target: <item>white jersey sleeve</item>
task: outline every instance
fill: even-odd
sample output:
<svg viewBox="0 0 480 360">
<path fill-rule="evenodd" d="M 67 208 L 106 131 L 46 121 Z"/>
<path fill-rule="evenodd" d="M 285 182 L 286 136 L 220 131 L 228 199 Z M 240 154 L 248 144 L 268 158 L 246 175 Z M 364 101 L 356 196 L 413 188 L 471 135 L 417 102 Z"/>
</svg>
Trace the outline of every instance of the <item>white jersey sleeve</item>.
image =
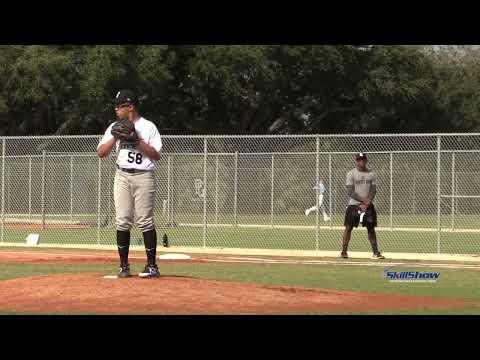
<svg viewBox="0 0 480 360">
<path fill-rule="evenodd" d="M 158 130 L 156 126 L 152 123 L 152 125 L 153 125 L 151 129 L 149 138 L 147 143 L 151 146 L 158 152 L 160 152 L 163 146 L 162 142 L 161 137 Z"/>
<path fill-rule="evenodd" d="M 109 125 L 99 143 L 97 146 L 97 150 L 102 145 L 106 143 L 113 138 L 113 135 L 111 133 L 111 129 L 114 123 L 113 123 Z"/>
</svg>

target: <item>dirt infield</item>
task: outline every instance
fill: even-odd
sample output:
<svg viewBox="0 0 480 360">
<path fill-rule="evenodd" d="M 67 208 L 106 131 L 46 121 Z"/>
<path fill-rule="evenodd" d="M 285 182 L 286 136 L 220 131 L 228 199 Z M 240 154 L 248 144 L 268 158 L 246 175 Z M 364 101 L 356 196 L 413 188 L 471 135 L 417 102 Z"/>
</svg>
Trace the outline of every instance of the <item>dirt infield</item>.
<svg viewBox="0 0 480 360">
<path fill-rule="evenodd" d="M 9 311 L 61 313 L 124 313 L 147 314 L 278 314 L 301 313 L 330 313 L 350 311 L 386 310 L 439 309 L 466 305 L 462 300 L 449 300 L 426 297 L 389 295 L 360 292 L 313 289 L 279 286 L 266 286 L 234 282 L 218 281 L 176 276 L 164 276 L 158 279 L 141 279 L 134 277 L 127 279 L 105 279 L 102 274 L 80 274 L 78 275 L 47 275 L 0 281 L 0 309 Z"/>
<path fill-rule="evenodd" d="M 156 279 L 141 279 L 134 277 L 127 279 L 106 279 L 103 274 L 82 273 L 84 274 L 43 275 L 0 281 L 0 311 L 8 311 L 44 313 L 117 313 L 152 314 L 254 314 L 333 313 L 379 311 L 394 311 L 424 309 L 442 309 L 465 306 L 467 301 L 462 300 L 348 291 L 343 291 L 282 286 L 272 286 L 167 275 Z M 87 250 L 70 251 L 62 249 L 48 249 L 22 250 L 0 250 L 0 263 L 14 262 L 18 263 L 95 264 L 118 264 L 118 256 L 115 251 Z M 129 258 L 131 263 L 145 263 L 145 253 L 141 251 L 132 251 Z M 174 262 L 204 263 L 220 260 L 213 257 L 208 258 L 204 257 L 190 260 L 174 260 Z"/>
<path fill-rule="evenodd" d="M 47 249 L 49 250 L 38 249 L 41 251 L 23 251 L 19 250 L 15 251 L 0 251 L 0 262 L 41 263 L 75 264 L 80 264 L 84 263 L 93 264 L 103 264 L 107 263 L 118 264 L 119 260 L 118 255 L 111 251 L 90 251 L 80 250 L 75 253 L 67 252 L 61 249 Z M 146 256 L 145 252 L 137 251 L 130 251 L 129 256 L 129 263 L 144 263 L 146 260 Z M 187 262 L 190 263 L 204 263 L 206 262 L 198 259 L 194 259 L 190 260 L 175 260 L 175 263 Z"/>
</svg>

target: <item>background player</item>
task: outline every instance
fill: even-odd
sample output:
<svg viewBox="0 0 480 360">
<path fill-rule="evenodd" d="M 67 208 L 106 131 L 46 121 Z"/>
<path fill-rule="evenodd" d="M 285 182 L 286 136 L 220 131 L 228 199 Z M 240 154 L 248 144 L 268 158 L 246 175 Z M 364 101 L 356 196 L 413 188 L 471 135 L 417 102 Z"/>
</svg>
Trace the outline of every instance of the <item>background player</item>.
<svg viewBox="0 0 480 360">
<path fill-rule="evenodd" d="M 330 220 L 323 206 L 323 203 L 324 195 L 326 192 L 326 188 L 322 180 L 319 180 L 319 183 L 315 186 L 312 188 L 315 190 L 319 189 L 318 204 L 318 209 L 321 209 L 323 213 L 323 218 L 325 222 Z M 305 216 L 308 216 L 313 211 L 317 210 L 317 205 L 314 206 L 305 210 Z"/>
<path fill-rule="evenodd" d="M 374 172 L 367 169 L 366 165 L 368 160 L 365 153 L 359 152 L 356 156 L 356 167 L 348 172 L 346 179 L 347 192 L 350 198 L 346 210 L 344 223 L 345 227 L 343 238 L 341 257 L 348 258 L 347 250 L 353 228 L 358 226 L 361 221 L 363 227 L 367 227 L 368 236 L 373 252 L 372 259 L 384 259 L 385 257 L 378 250 L 375 228 L 377 225 L 377 216 L 375 208 L 373 204 L 373 200 L 376 194 L 376 187 L 377 177 Z"/>
<path fill-rule="evenodd" d="M 119 121 L 111 124 L 107 129 L 97 148 L 97 154 L 102 158 L 108 156 L 115 144 L 118 156 L 116 161 L 117 167 L 114 180 L 114 196 L 116 215 L 116 237 L 120 262 L 119 278 L 131 277 L 128 259 L 130 240 L 130 232 L 136 216 L 136 224 L 142 232 L 147 258 L 147 264 L 139 276 L 147 278 L 160 276 L 156 260 L 157 235 L 154 222 L 155 180 L 154 174 L 155 166 L 154 161 L 160 160 L 160 153 L 162 146 L 161 137 L 155 124 L 140 116 L 138 108 L 139 103 L 136 95 L 131 90 L 122 90 L 117 93 L 115 100 L 115 110 Z M 123 137 L 118 129 L 122 126 L 126 127 L 131 126 L 132 131 L 129 136 Z"/>
</svg>

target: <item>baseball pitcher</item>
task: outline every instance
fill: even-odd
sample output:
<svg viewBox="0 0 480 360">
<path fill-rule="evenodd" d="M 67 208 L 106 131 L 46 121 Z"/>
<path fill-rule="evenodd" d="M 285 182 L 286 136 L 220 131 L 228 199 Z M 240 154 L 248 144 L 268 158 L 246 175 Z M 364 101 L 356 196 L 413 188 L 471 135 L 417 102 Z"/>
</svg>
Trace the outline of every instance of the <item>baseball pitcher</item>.
<svg viewBox="0 0 480 360">
<path fill-rule="evenodd" d="M 128 258 L 130 242 L 130 232 L 136 217 L 136 225 L 142 231 L 147 259 L 147 264 L 139 276 L 145 278 L 159 277 L 160 273 L 156 261 L 157 236 L 154 221 L 155 185 L 155 161 L 159 160 L 162 147 L 162 141 L 158 130 L 154 123 L 140 116 L 138 97 L 130 90 L 122 90 L 117 93 L 115 100 L 115 110 L 118 120 L 109 126 L 97 147 L 97 155 L 102 158 L 107 157 L 115 146 L 117 157 L 116 162 L 117 168 L 114 179 L 114 197 L 116 216 L 116 237 L 120 262 L 119 278 L 125 278 L 131 276 Z"/>
</svg>

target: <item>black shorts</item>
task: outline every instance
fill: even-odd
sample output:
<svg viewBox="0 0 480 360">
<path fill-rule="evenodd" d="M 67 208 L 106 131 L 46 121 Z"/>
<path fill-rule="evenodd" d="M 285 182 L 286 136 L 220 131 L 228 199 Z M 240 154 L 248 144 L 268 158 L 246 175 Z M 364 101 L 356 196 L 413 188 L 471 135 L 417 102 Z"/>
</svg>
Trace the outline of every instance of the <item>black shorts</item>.
<svg viewBox="0 0 480 360">
<path fill-rule="evenodd" d="M 360 217 L 359 210 L 360 210 L 359 206 L 355 205 L 349 205 L 346 209 L 345 217 L 344 222 L 344 226 L 359 227 Z M 377 214 L 375 208 L 372 203 L 367 210 L 364 216 L 363 221 L 363 227 L 370 226 L 377 227 Z"/>
</svg>

